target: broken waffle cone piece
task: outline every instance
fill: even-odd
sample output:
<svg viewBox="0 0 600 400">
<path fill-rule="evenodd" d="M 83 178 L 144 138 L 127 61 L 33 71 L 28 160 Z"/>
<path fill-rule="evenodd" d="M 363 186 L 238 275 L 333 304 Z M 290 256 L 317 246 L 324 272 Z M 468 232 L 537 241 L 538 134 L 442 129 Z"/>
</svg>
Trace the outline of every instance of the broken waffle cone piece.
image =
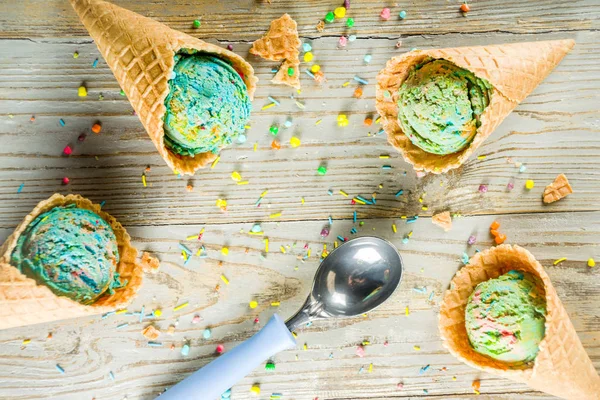
<svg viewBox="0 0 600 400">
<path fill-rule="evenodd" d="M 432 223 L 444 229 L 444 231 L 448 231 L 451 230 L 452 226 L 452 220 L 449 212 L 447 211 L 432 216 Z"/>
<path fill-rule="evenodd" d="M 571 187 L 567 178 L 564 174 L 559 174 L 552 183 L 545 188 L 543 195 L 543 202 L 547 204 L 552 203 L 561 199 L 574 192 Z"/>
<path fill-rule="evenodd" d="M 59 194 L 55 194 L 48 199 L 40 202 L 24 219 L 7 239 L 0 249 L 0 329 L 4 329 L 103 313 L 125 307 L 134 298 L 142 283 L 143 271 L 142 265 L 137 262 L 137 250 L 130 244 L 130 236 L 121 224 L 112 216 L 101 210 L 100 206 L 78 195 L 63 196 Z M 10 264 L 11 256 L 20 236 L 31 222 L 39 215 L 56 207 L 75 203 L 78 208 L 88 209 L 97 214 L 110 225 L 117 239 L 119 258 L 117 269 L 122 282 L 128 282 L 125 286 L 115 289 L 112 294 L 106 293 L 91 305 L 83 305 L 68 298 L 55 295 L 47 286 L 39 284 L 34 280 L 21 273 L 19 269 Z"/>
<path fill-rule="evenodd" d="M 526 384 L 535 389 L 562 398 L 576 400 L 600 400 L 600 379 L 575 330 L 549 278 L 544 269 L 531 253 L 518 246 L 500 245 L 475 254 L 468 264 L 458 271 L 445 294 L 440 308 L 439 327 L 443 345 L 459 360 L 475 368 Z M 539 346 L 539 351 L 533 363 L 517 366 L 512 366 L 475 352 L 469 342 L 465 324 L 465 311 L 469 296 L 479 283 L 498 277 L 511 270 L 519 270 L 531 273 L 542 282 L 546 298 L 546 312 L 545 335 Z"/>
<path fill-rule="evenodd" d="M 485 46 L 465 47 L 412 51 L 391 59 L 377 77 L 376 107 L 382 119 L 383 128 L 387 134 L 388 140 L 416 170 L 438 174 L 444 173 L 463 164 L 514 108 L 530 94 L 549 74 L 574 46 L 574 40 L 558 40 Z M 398 121 L 398 90 L 414 67 L 430 58 L 447 60 L 462 68 L 470 71 L 479 78 L 487 80 L 493 87 L 490 103 L 480 117 L 480 125 L 474 138 L 468 147 L 455 153 L 444 155 L 429 153 L 414 145 L 402 130 Z"/>
<path fill-rule="evenodd" d="M 189 175 L 213 161 L 218 156 L 210 152 L 198 154 L 194 157 L 175 154 L 166 147 L 164 141 L 163 119 L 166 109 L 164 102 L 169 92 L 168 81 L 172 75 L 175 62 L 174 55 L 181 51 L 210 53 L 230 62 L 243 79 L 246 85 L 250 99 L 253 98 L 257 80 L 252 67 L 243 58 L 232 52 L 170 28 L 156 21 L 102 0 L 69 0 L 112 71 L 162 158 L 170 168 L 182 174 Z"/>
<path fill-rule="evenodd" d="M 281 17 L 272 21 L 269 29 L 263 37 L 255 41 L 249 51 L 253 54 L 272 61 L 290 60 L 291 61 L 298 60 L 300 41 L 297 30 L 297 24 L 287 13 Z"/>
<path fill-rule="evenodd" d="M 273 83 L 280 84 L 284 84 L 295 88 L 300 90 L 299 71 L 299 63 L 294 63 L 286 59 L 272 80 Z"/>
</svg>

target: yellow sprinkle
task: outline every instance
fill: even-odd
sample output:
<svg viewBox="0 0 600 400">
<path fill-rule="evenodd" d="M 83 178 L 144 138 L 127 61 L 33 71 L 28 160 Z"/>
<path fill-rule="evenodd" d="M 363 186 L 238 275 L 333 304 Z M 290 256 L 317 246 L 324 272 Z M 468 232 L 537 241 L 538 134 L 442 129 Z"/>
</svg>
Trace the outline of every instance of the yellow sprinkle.
<svg viewBox="0 0 600 400">
<path fill-rule="evenodd" d="M 301 204 L 304 205 L 305 204 L 305 200 L 302 196 L 301 198 Z"/>
<path fill-rule="evenodd" d="M 395 234 L 397 232 L 397 228 L 395 224 L 392 224 L 392 229 Z"/>
<path fill-rule="evenodd" d="M 186 260 L 187 262 L 188 257 L 186 252 L 182 250 L 182 256 L 185 262 Z"/>
<path fill-rule="evenodd" d="M 281 245 L 280 248 L 281 251 L 284 255 L 286 252 L 286 251 L 283 245 Z"/>
<path fill-rule="evenodd" d="M 212 162 L 214 163 L 212 163 L 210 168 L 212 169 L 217 165 L 220 160 L 220 156 L 219 156 Z"/>
<path fill-rule="evenodd" d="M 588 267 L 592 268 L 593 267 L 595 266 L 595 262 L 593 258 L 589 258 L 587 263 Z"/>
<path fill-rule="evenodd" d="M 315 73 L 319 71 L 321 67 L 319 66 L 321 65 L 315 64 L 311 66 L 311 72 Z M 298 105 L 298 102 L 297 103 Z"/>
<path fill-rule="evenodd" d="M 249 125 L 245 125 L 244 127 L 245 129 L 249 129 L 252 127 Z"/>
<path fill-rule="evenodd" d="M 268 192 L 268 190 L 266 190 L 262 192 L 260 196 L 261 197 L 265 197 Z"/>
<path fill-rule="evenodd" d="M 367 204 L 365 202 L 359 199 L 356 198 L 352 199 L 357 203 L 365 205 L 363 204 Z"/>
<path fill-rule="evenodd" d="M 157 317 L 163 316 L 162 315 L 162 310 L 160 309 L 156 309 L 155 311 L 154 309 L 153 315 Z"/>
<path fill-rule="evenodd" d="M 80 86 L 78 89 L 78 96 L 81 97 L 86 97 L 87 95 L 87 90 L 85 86 Z"/>
<path fill-rule="evenodd" d="M 186 236 L 186 240 L 190 241 L 191 240 L 197 240 L 199 237 L 199 235 L 191 235 L 187 237 Z"/>
<path fill-rule="evenodd" d="M 531 190 L 535 185 L 534 181 L 532 180 L 526 180 L 525 184 L 525 188 L 529 190 Z"/>
<path fill-rule="evenodd" d="M 253 147 L 253 151 L 256 152 L 257 150 L 258 143 L 255 143 Z"/>
<path fill-rule="evenodd" d="M 263 106 L 261 110 L 265 110 L 270 108 L 276 105 L 276 103 L 270 103 L 270 104 Z"/>
<path fill-rule="evenodd" d="M 456 376 L 453 376 L 452 379 L 454 381 L 458 380 L 457 379 Z"/>
<path fill-rule="evenodd" d="M 202 252 L 202 248 L 200 248 L 196 253 L 197 256 L 200 256 Z"/>
<path fill-rule="evenodd" d="M 189 302 L 185 302 L 185 303 L 179 305 L 173 308 L 175 309 L 172 310 L 177 311 L 178 311 L 188 306 L 189 304 Z"/>
<path fill-rule="evenodd" d="M 269 251 L 269 239 L 267 238 L 264 239 L 265 245 L 265 252 L 268 253 Z"/>
<path fill-rule="evenodd" d="M 412 237 L 413 233 L 413 231 L 410 231 L 407 235 L 409 238 Z"/>
<path fill-rule="evenodd" d="M 367 346 L 371 344 L 370 341 L 366 340 L 363 340 L 362 343 L 363 346 Z"/>
<path fill-rule="evenodd" d="M 421 347 L 417 345 L 413 346 L 413 349 L 416 351 L 420 351 L 421 349 Z"/>
<path fill-rule="evenodd" d="M 344 83 L 343 82 L 342 87 L 346 87 L 351 83 L 348 81 Z"/>
<path fill-rule="evenodd" d="M 391 157 L 388 155 L 380 155 L 379 158 L 382 159 L 388 159 Z"/>
<path fill-rule="evenodd" d="M 406 306 L 405 310 L 405 314 L 407 317 L 410 313 L 409 308 L 410 307 Z"/>
<path fill-rule="evenodd" d="M 323 245 L 323 249 L 326 250 L 327 250 L 327 244 L 324 243 Z"/>
<path fill-rule="evenodd" d="M 475 389 L 474 388 L 474 392 L 476 395 L 480 395 L 480 391 L 479 391 Z"/>
<path fill-rule="evenodd" d="M 368 369 L 368 373 L 372 373 L 373 369 L 373 365 L 371 362 Z"/>
<path fill-rule="evenodd" d="M 376 124 L 380 123 L 381 117 L 378 117 L 375 121 Z"/>
<path fill-rule="evenodd" d="M 309 51 L 310 52 L 306 52 L 303 57 L 304 62 L 309 62 L 313 60 L 313 53 Z"/>
<path fill-rule="evenodd" d="M 278 301 L 274 301 L 276 302 L 271 302 L 271 306 L 276 307 L 280 306 L 280 302 Z"/>
<path fill-rule="evenodd" d="M 252 300 L 251 302 L 250 300 L 249 306 L 251 309 L 255 309 L 258 305 L 258 302 L 254 300 Z"/>
<path fill-rule="evenodd" d="M 173 172 L 176 176 L 177 175 L 180 173 L 176 170 L 173 170 Z"/>
<path fill-rule="evenodd" d="M 315 124 L 315 125 L 319 125 L 322 121 L 322 119 L 320 119 L 316 121 Z"/>
<path fill-rule="evenodd" d="M 307 252 L 307 256 L 310 257 L 311 253 L 311 249 L 309 248 Z"/>
<path fill-rule="evenodd" d="M 428 207 L 427 206 L 423 206 L 422 209 L 423 211 L 427 211 L 428 209 Z"/>
<path fill-rule="evenodd" d="M 260 393 L 260 387 L 257 385 L 253 385 L 250 390 L 251 393 L 258 396 Z"/>
<path fill-rule="evenodd" d="M 307 344 L 305 343 L 303 346 L 303 350 L 305 350 L 306 352 L 307 348 Z"/>
<path fill-rule="evenodd" d="M 406 215 L 402 215 L 401 218 L 402 219 L 407 219 L 407 216 Z"/>
<path fill-rule="evenodd" d="M 145 174 L 143 174 L 142 177 L 142 182 L 144 187 L 147 187 L 146 178 Z"/>
<path fill-rule="evenodd" d="M 237 185 L 245 185 L 249 184 L 249 181 L 246 180 L 244 181 L 237 182 Z"/>
<path fill-rule="evenodd" d="M 227 285 L 229 284 L 229 280 L 223 275 L 220 276 L 222 281 Z"/>
<path fill-rule="evenodd" d="M 348 197 L 348 194 L 344 191 L 343 190 L 339 190 L 339 193 L 344 196 L 347 197 Z"/>
<path fill-rule="evenodd" d="M 338 242 L 336 241 L 334 241 L 334 248 L 337 248 L 338 246 Z"/>
<path fill-rule="evenodd" d="M 241 181 L 242 178 L 238 171 L 233 171 L 231 175 L 232 180 L 236 181 L 237 182 Z"/>
<path fill-rule="evenodd" d="M 119 315 L 117 314 L 122 314 L 128 312 L 128 310 L 126 309 L 122 309 L 118 310 L 114 313 L 116 314 Z"/>
<path fill-rule="evenodd" d="M 281 212 L 277 213 L 270 214 L 270 218 L 277 218 L 281 216 Z"/>
<path fill-rule="evenodd" d="M 25 339 L 24 341 L 23 339 L 22 345 L 26 345 L 30 343 L 32 341 L 29 339 Z"/>
<path fill-rule="evenodd" d="M 486 155 L 481 155 L 477 157 L 479 160 L 482 160 L 486 158 Z"/>
<path fill-rule="evenodd" d="M 255 232 L 249 231 L 248 234 L 251 235 L 262 235 L 265 233 L 261 232 Z"/>
<path fill-rule="evenodd" d="M 222 247 L 221 252 L 224 256 L 227 256 L 229 253 L 229 249 L 226 247 Z"/>
<path fill-rule="evenodd" d="M 422 203 L 423 203 L 423 199 L 421 198 L 419 198 L 419 202 Z"/>
<path fill-rule="evenodd" d="M 567 258 L 563 258 L 565 257 L 558 259 L 554 261 L 553 265 L 555 265 L 555 266 L 562 262 L 567 260 Z"/>
</svg>

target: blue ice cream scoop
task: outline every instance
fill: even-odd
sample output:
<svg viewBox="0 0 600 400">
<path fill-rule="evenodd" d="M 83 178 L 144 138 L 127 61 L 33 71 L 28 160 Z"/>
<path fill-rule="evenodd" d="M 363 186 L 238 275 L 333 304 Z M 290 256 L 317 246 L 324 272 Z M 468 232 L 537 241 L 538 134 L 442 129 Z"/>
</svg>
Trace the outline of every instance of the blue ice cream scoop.
<svg viewBox="0 0 600 400">
<path fill-rule="evenodd" d="M 169 93 L 165 101 L 166 110 L 164 118 L 165 145 L 178 155 L 189 156 L 207 152 L 217 153 L 224 147 L 230 144 L 243 132 L 250 117 L 251 105 L 246 86 L 240 74 L 226 61 L 213 55 L 205 53 L 185 54 L 176 54 L 173 75 L 169 81 Z"/>
<path fill-rule="evenodd" d="M 63 207 L 56 207 L 36 217 L 26 228 L 19 238 L 11 256 L 11 264 L 38 283 L 45 285 L 56 295 L 67 297 L 82 304 L 88 305 L 93 303 L 106 292 L 112 293 L 114 289 L 121 286 L 117 269 L 119 257 L 117 240 L 111 226 L 97 214 L 90 210 L 78 208 L 73 204 Z"/>
</svg>

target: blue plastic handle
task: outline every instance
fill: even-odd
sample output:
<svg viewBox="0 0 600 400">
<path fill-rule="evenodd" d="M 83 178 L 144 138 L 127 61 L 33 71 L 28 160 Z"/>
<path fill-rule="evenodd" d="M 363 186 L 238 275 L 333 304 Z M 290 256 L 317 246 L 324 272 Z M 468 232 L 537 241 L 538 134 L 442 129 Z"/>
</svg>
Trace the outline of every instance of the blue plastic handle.
<svg viewBox="0 0 600 400">
<path fill-rule="evenodd" d="M 249 339 L 219 357 L 178 384 L 164 392 L 158 399 L 163 400 L 213 400 L 220 399 L 220 395 L 251 372 L 264 361 L 279 352 L 294 347 L 296 342 L 293 336 L 279 316 L 275 314 L 263 328 Z"/>
</svg>

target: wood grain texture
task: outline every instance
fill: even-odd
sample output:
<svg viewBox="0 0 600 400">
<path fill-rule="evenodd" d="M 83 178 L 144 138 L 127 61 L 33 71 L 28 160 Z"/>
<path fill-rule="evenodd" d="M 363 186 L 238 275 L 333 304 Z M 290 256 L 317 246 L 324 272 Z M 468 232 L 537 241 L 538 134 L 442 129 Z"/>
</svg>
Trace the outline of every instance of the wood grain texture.
<svg viewBox="0 0 600 400">
<path fill-rule="evenodd" d="M 44 396 L 63 399 L 119 399 L 126 395 L 131 399 L 148 399 L 214 358 L 215 346 L 221 342 L 228 350 L 251 335 L 260 327 L 252 322 L 258 315 L 262 325 L 275 310 L 285 318 L 293 313 L 308 293 L 323 242 L 331 248 L 334 235 L 347 235 L 353 221 L 335 221 L 328 241 L 324 242 L 319 237 L 321 222 L 262 223 L 263 230 L 270 241 L 270 252 L 261 260 L 262 238 L 239 232 L 251 228 L 251 223 L 130 228 L 130 233 L 137 248 L 151 251 L 161 259 L 161 270 L 155 275 L 149 275 L 131 310 L 162 308 L 165 315 L 153 323 L 164 332 L 171 323 L 179 321 L 175 335 L 161 334 L 162 349 L 149 347 L 140 332 L 150 321 L 139 324 L 134 317 L 115 316 L 104 319 L 93 317 L 10 330 L 0 331 L 0 398 L 32 399 Z M 586 267 L 586 258 L 599 256 L 600 211 L 535 215 L 487 216 L 455 219 L 453 231 L 446 233 L 424 217 L 412 225 L 398 224 L 398 233 L 393 234 L 388 219 L 367 220 L 358 234 L 376 234 L 392 241 L 401 251 L 405 265 L 405 275 L 400 288 L 387 303 L 366 317 L 319 322 L 299 331 L 297 349 L 283 352 L 275 357 L 276 371 L 268 372 L 260 368 L 233 388 L 234 399 L 250 399 L 249 386 L 260 382 L 264 398 L 273 392 L 283 393 L 286 399 L 398 398 L 423 396 L 424 388 L 435 398 L 449 398 L 450 393 L 460 398 L 471 398 L 471 381 L 482 378 L 482 393 L 494 399 L 528 398 L 545 399 L 549 397 L 533 393 L 527 387 L 480 373 L 458 362 L 443 349 L 437 331 L 437 309 L 443 291 L 458 268 L 463 250 L 470 255 L 491 245 L 487 227 L 496 218 L 512 243 L 518 243 L 531 251 L 547 269 L 587 351 L 596 365 L 600 367 L 600 333 L 598 329 L 600 293 L 599 270 Z M 204 242 L 209 258 L 192 260 L 183 267 L 178 242 L 202 228 L 206 228 Z M 364 359 L 356 356 L 356 346 L 364 340 L 370 340 Z M 313 254 L 305 263 L 297 259 L 307 242 Z M 187 340 L 191 345 L 190 356 L 182 357 L 178 351 Z M 229 278 L 230 284 L 214 291 L 222 273 Z M 408 244 L 403 245 L 400 238 L 410 230 L 415 231 Z M 479 240 L 475 246 L 466 246 L 466 240 L 473 233 Z M 171 311 L 174 306 L 189 301 L 190 306 L 178 312 Z M 202 340 L 202 333 L 208 326 L 212 331 L 212 339 Z M 225 244 L 230 248 L 230 255 L 223 258 L 219 249 Z M 259 302 L 259 308 L 250 311 L 247 303 L 253 299 Z M 205 319 L 197 325 L 190 323 L 196 313 Z M 55 370 L 57 362 L 67 371 L 63 377 Z M 555 267 L 552 261 L 562 257 L 569 259 Z M 422 375 L 418 370 L 429 363 L 431 369 Z M 33 341 L 21 350 L 21 342 L 29 337 Z M 279 245 L 290 246 L 285 255 L 278 250 Z M 199 244 L 182 241 L 194 251 Z M 44 340 L 49 330 L 55 334 L 51 341 Z M 116 325 L 130 322 L 126 329 L 117 330 Z M 269 306 L 274 300 L 282 302 L 279 308 Z M 425 287 L 424 295 L 415 291 L 415 287 Z M 396 390 L 398 382 L 404 382 L 404 390 Z M 11 230 L 3 229 L 0 234 L 5 237 Z M 115 376 L 114 382 L 107 376 L 111 370 Z M 373 362 L 373 373 L 365 372 Z M 405 306 L 410 308 L 410 316 L 405 315 Z"/>
<path fill-rule="evenodd" d="M 440 0 L 394 4 L 375 1 L 352 1 L 348 16 L 356 19 L 356 29 L 347 32 L 340 20 L 319 34 L 313 27 L 337 2 L 287 0 L 222 2 L 115 0 L 120 5 L 222 46 L 230 44 L 255 67 L 259 81 L 247 142 L 225 150 L 217 167 L 200 171 L 190 180 L 176 177 L 161 160 L 105 63 L 66 0 L 5 0 L 0 7 L 0 243 L 37 202 L 56 192 L 79 193 L 99 203 L 127 227 L 138 249 L 151 251 L 161 259 L 160 272 L 149 276 L 130 310 L 162 308 L 165 315 L 153 323 L 163 331 L 178 320 L 175 335 L 161 334 L 162 348 L 149 347 L 140 330 L 151 321 L 137 322 L 128 316 L 94 317 L 0 331 L 0 399 L 150 399 L 214 358 L 215 346 L 222 342 L 227 350 L 251 336 L 275 312 L 289 317 L 307 296 L 323 242 L 318 234 L 330 215 L 334 221 L 327 248 L 337 235 L 350 236 L 353 211 L 364 224 L 358 235 L 379 234 L 399 246 L 407 269 L 402 285 L 386 305 L 365 317 L 317 323 L 299 332 L 298 349 L 276 355 L 274 373 L 260 368 L 233 388 L 233 400 L 250 400 L 249 386 L 260 382 L 264 400 L 274 391 L 294 400 L 430 398 L 439 399 L 551 399 L 522 385 L 477 372 L 457 361 L 442 348 L 437 329 L 437 310 L 443 291 L 461 263 L 461 255 L 491 246 L 488 225 L 497 218 L 509 241 L 529 249 L 546 268 L 596 368 L 600 370 L 600 271 L 585 266 L 587 258 L 600 258 L 600 138 L 600 5 L 592 0 L 558 3 L 554 1 L 481 0 L 470 4 L 473 11 L 466 18 L 457 13 L 461 2 Z M 388 59 L 412 48 L 448 47 L 563 38 L 574 38 L 578 44 L 560 65 L 505 121 L 462 168 L 444 176 L 418 178 L 378 132 L 379 126 L 364 127 L 363 118 L 374 115 L 375 76 Z M 328 81 L 320 87 L 303 72 L 301 93 L 270 83 L 276 64 L 248 55 L 249 43 L 263 34 L 270 21 L 286 11 L 296 19 L 301 36 L 312 43 L 315 59 L 322 67 Z M 576 193 L 552 205 L 542 205 L 542 190 L 561 172 L 567 175 Z M 181 242 L 195 250 L 200 244 L 183 240 L 203 228 L 208 258 L 184 264 L 177 244 Z M 447 234 L 430 222 L 431 214 L 445 210 L 464 215 Z M 376 206 L 351 205 L 338 191 L 368 197 L 377 192 Z M 263 238 L 242 233 L 259 221 L 270 241 L 270 251 L 263 259 Z M 383 6 L 390 6 L 394 15 L 404 8 L 409 18 L 384 22 L 378 16 Z M 270 124 L 279 124 L 282 151 L 271 150 Z M 353 98 L 355 74 L 369 81 L 360 100 Z M 337 48 L 338 35 L 355 33 L 359 38 L 342 50 Z M 356 346 L 364 340 L 372 341 L 363 359 L 355 354 Z M 251 183 L 238 187 L 229 175 L 235 170 Z M 342 129 L 335 124 L 338 113 L 348 114 L 350 125 Z M 313 254 L 305 263 L 297 259 L 307 242 Z M 215 205 L 216 198 L 227 198 L 229 205 L 225 215 Z M 282 105 L 262 111 L 269 95 L 279 100 Z M 481 396 L 475 396 L 470 386 L 474 379 L 482 379 Z M 302 140 L 301 148 L 291 149 L 288 141 L 293 134 Z M 421 215 L 416 224 L 406 225 L 401 215 Z M 104 129 L 100 135 L 91 134 L 90 126 L 100 120 Z M 182 357 L 179 350 L 186 341 L 192 346 L 189 357 Z M 72 157 L 61 156 L 65 144 L 74 145 Z M 77 98 L 77 88 L 84 83 L 89 97 Z M 149 165 L 148 187 L 142 187 L 141 175 Z M 324 162 L 329 173 L 318 177 L 315 169 Z M 172 307 L 188 300 L 190 306 L 176 313 Z M 526 178 L 537 184 L 530 192 L 523 189 Z M 253 205 L 264 190 L 269 190 L 259 208 Z M 479 239 L 475 246 L 465 245 L 471 233 Z M 203 19 L 200 29 L 190 29 L 195 18 Z M 213 331 L 210 340 L 201 339 L 206 327 Z M 413 236 L 407 245 L 400 241 L 412 229 Z M 261 304 L 253 311 L 247 307 L 253 298 Z M 204 318 L 198 325 L 190 322 L 196 313 Z M 231 250 L 227 258 L 219 252 L 224 244 Z M 562 256 L 568 260 L 555 267 L 551 263 Z M 480 184 L 488 184 L 487 194 L 477 191 Z M 374 56 L 370 64 L 363 63 L 365 53 Z M 527 170 L 520 174 L 515 162 L 523 163 Z M 281 126 L 288 117 L 294 122 L 291 128 Z M 226 287 L 219 277 L 222 273 L 231 281 Z M 131 325 L 118 331 L 115 326 L 126 321 Z M 57 362 L 66 370 L 63 376 L 55 369 Z M 72 181 L 67 187 L 60 184 L 66 175 Z M 88 135 L 83 143 L 76 142 L 81 132 Z M 428 363 L 432 367 L 422 375 L 418 371 Z M 189 182 L 195 187 L 191 194 L 184 189 Z M 507 182 L 515 183 L 515 190 L 506 190 Z M 306 107 L 299 109 L 291 95 Z M 268 216 L 281 211 L 277 221 Z M 425 286 L 426 294 L 413 290 Z M 278 248 L 290 246 L 283 255 Z"/>
</svg>

